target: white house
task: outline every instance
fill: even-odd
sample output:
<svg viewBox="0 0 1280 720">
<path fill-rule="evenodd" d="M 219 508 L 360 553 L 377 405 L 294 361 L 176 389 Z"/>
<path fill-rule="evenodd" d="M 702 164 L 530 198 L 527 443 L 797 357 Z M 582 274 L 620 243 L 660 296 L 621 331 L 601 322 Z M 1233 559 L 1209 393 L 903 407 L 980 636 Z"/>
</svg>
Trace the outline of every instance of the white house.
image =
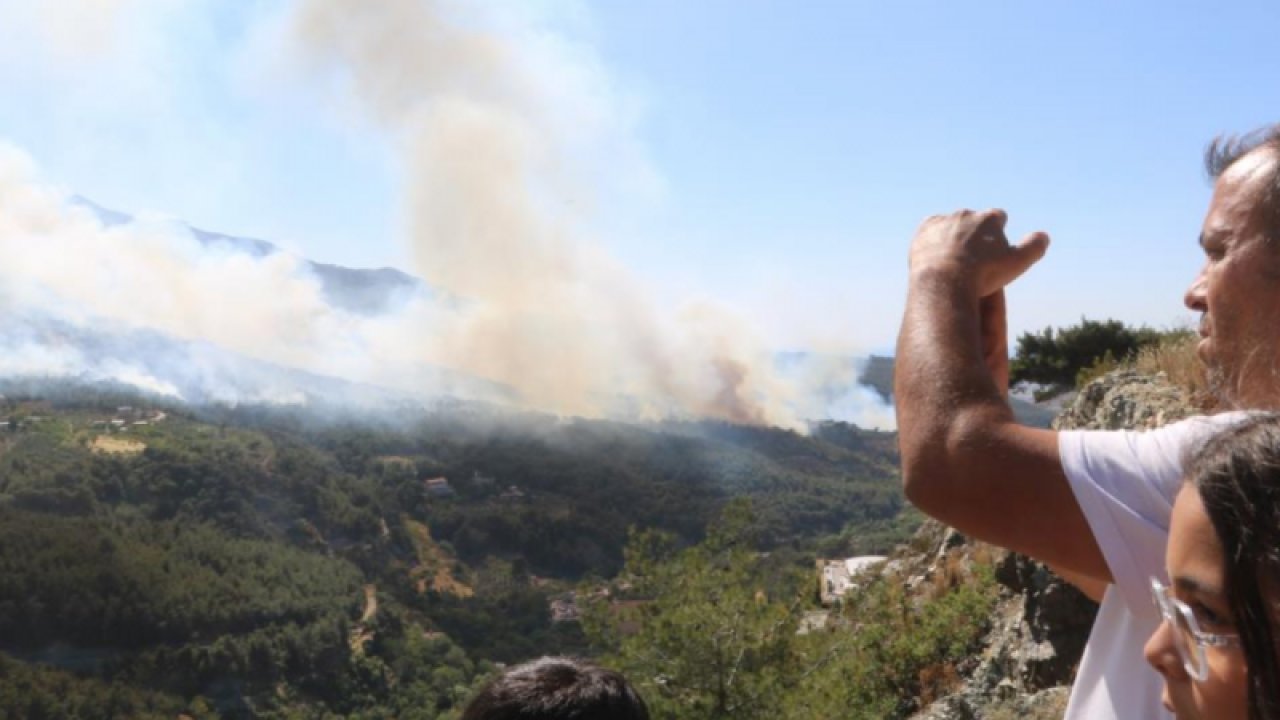
<svg viewBox="0 0 1280 720">
<path fill-rule="evenodd" d="M 884 562 L 887 558 L 883 556 L 859 556 L 836 560 L 820 560 L 821 574 L 821 601 L 823 605 L 831 605 L 839 602 L 849 590 L 858 586 L 858 579 L 867 570 Z"/>
</svg>

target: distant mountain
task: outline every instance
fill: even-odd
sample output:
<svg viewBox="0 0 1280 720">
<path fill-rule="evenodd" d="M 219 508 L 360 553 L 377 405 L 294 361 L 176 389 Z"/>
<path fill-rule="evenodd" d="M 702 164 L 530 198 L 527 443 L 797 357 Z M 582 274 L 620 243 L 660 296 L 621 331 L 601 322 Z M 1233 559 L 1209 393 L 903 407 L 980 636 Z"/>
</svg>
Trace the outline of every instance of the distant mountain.
<svg viewBox="0 0 1280 720">
<path fill-rule="evenodd" d="M 419 279 L 393 268 L 355 269 L 303 259 L 304 264 L 320 279 L 326 301 L 338 308 L 362 315 L 378 315 L 394 309 L 415 294 L 424 294 L 431 298 L 435 292 Z M 184 225 L 200 243 L 207 247 L 223 247 L 258 258 L 284 252 L 277 246 L 265 240 L 233 236 Z M 103 224 L 109 227 L 127 224 L 135 219 L 130 215 L 103 207 L 82 196 L 73 196 L 72 202 L 93 212 Z"/>
<path fill-rule="evenodd" d="M 887 403 L 892 403 L 893 397 L 894 357 L 870 356 L 865 364 L 859 377 L 859 383 L 871 388 Z M 1028 426 L 1047 428 L 1057 414 L 1057 410 L 1051 407 L 1046 407 L 1014 397 L 1009 400 L 1015 415 L 1020 422 Z"/>
<path fill-rule="evenodd" d="M 5 306 L 0 332 L 0 378 L 11 380 L 70 380 L 82 383 L 123 384 L 160 397 L 195 405 L 292 405 L 353 411 L 379 411 L 411 404 L 462 398 L 483 403 L 508 403 L 514 398 L 510 388 L 463 373 L 423 363 L 412 368 L 410 377 L 387 378 L 388 386 L 357 382 L 258 360 L 202 340 L 192 340 L 99 318 L 68 317 L 35 304 Z M 364 316 L 389 314 L 414 297 L 439 303 L 442 299 L 420 280 L 393 268 L 355 269 L 298 258 L 299 262 L 318 279 L 325 301 L 337 309 Z M 259 258 L 286 252 L 272 243 L 184 226 L 201 245 Z M 92 212 L 107 228 L 133 223 L 133 217 L 77 196 L 71 202 Z M 405 392 L 404 387 L 425 388 L 419 393 Z"/>
<path fill-rule="evenodd" d="M 867 360 L 859 376 L 859 383 L 874 390 L 884 402 L 889 403 L 893 402 L 894 358 L 872 355 Z"/>
</svg>

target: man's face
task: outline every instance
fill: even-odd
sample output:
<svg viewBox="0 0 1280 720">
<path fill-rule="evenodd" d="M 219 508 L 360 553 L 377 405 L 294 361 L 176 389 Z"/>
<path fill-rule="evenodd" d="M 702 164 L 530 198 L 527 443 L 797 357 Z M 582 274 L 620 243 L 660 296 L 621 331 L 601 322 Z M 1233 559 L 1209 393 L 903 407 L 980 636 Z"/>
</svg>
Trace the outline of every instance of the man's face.
<svg viewBox="0 0 1280 720">
<path fill-rule="evenodd" d="M 1201 242 L 1206 258 L 1205 265 L 1187 292 L 1185 302 L 1190 309 L 1201 313 L 1199 354 L 1229 400 L 1242 407 L 1272 407 L 1280 405 L 1280 237 L 1268 240 L 1266 224 L 1257 209 L 1273 167 L 1280 159 L 1273 150 L 1261 149 L 1246 155 L 1227 169 L 1218 179 L 1202 231 Z"/>
</svg>

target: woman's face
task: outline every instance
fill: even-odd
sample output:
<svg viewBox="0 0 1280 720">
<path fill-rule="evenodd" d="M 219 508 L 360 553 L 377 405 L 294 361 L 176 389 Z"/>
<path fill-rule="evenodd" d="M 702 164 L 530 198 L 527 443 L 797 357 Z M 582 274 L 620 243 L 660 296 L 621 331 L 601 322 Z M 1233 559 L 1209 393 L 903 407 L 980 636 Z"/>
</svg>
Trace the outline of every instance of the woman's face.
<svg viewBox="0 0 1280 720">
<path fill-rule="evenodd" d="M 1170 595 L 1189 606 L 1202 632 L 1217 634 L 1234 634 L 1236 630 L 1225 595 L 1223 550 L 1204 508 L 1199 493 L 1191 485 L 1185 485 L 1177 496 L 1173 507 L 1167 555 Z M 1175 646 L 1176 628 L 1164 621 L 1149 640 L 1145 649 L 1147 660 L 1165 679 L 1163 702 L 1181 720 L 1211 718 L 1218 720 L 1247 720 L 1247 668 L 1243 653 L 1238 646 L 1219 647 L 1207 646 L 1204 652 L 1208 673 L 1205 681 L 1197 681 L 1188 675 Z"/>
</svg>

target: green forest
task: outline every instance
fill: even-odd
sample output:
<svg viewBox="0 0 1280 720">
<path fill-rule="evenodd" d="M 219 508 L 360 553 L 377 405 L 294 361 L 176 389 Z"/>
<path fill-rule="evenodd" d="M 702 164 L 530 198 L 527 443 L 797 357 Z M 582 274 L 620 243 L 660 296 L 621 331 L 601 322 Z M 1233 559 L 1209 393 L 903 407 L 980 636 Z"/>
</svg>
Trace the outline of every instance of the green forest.
<svg viewBox="0 0 1280 720">
<path fill-rule="evenodd" d="M 461 405 L 359 418 L 257 407 L 194 410 L 98 385 L 0 385 L 0 718 L 220 717 L 450 718 L 497 666 L 551 653 L 596 656 L 645 678 L 645 646 L 660 647 L 674 627 L 660 619 L 670 606 L 669 589 L 712 582 L 707 557 L 724 552 L 726 532 L 737 538 L 725 571 L 771 598 L 761 606 L 776 627 L 754 664 L 780 677 L 751 692 L 783 697 L 851 663 L 849 652 L 830 650 L 832 670 L 789 677 L 797 618 L 815 605 L 814 558 L 886 551 L 909 536 L 920 518 L 904 506 L 897 477 L 896 436 L 839 423 L 819 423 L 807 434 L 706 422 L 624 423 L 508 413 Z M 616 605 L 643 613 L 622 634 L 584 600 L 582 621 L 552 622 L 551 604 L 567 595 L 589 598 L 629 577 Z M 748 716 L 742 707 L 647 689 L 662 717 Z"/>
</svg>

